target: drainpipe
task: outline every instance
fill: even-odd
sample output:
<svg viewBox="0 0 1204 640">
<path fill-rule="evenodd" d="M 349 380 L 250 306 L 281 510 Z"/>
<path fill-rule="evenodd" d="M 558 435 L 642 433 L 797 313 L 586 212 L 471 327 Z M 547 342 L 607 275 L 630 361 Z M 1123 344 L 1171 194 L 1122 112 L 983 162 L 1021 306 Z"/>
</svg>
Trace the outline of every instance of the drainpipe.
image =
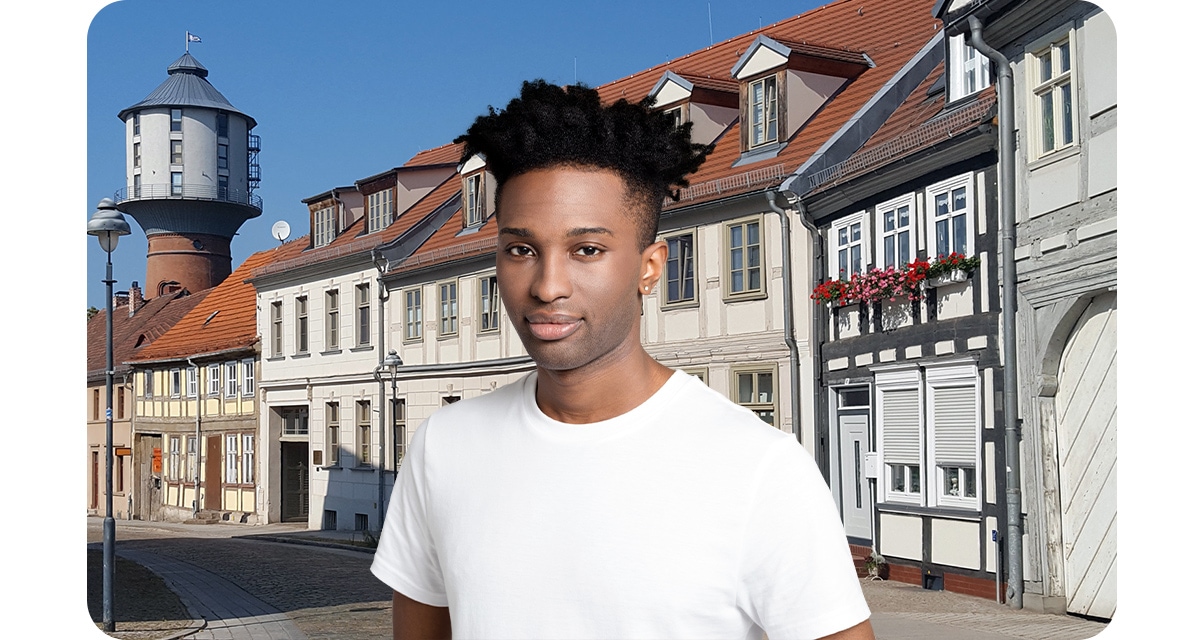
<svg viewBox="0 0 1204 640">
<path fill-rule="evenodd" d="M 1008 573 L 1007 598 L 1010 608 L 1023 608 L 1022 526 L 1019 446 L 1021 438 L 1018 414 L 1016 322 L 1015 213 L 1015 168 L 1014 79 L 1009 60 L 1001 53 L 987 45 L 982 36 L 982 23 L 975 15 L 970 15 L 968 19 L 971 45 L 994 63 L 997 71 L 997 92 L 999 100 L 999 146 L 1002 271 L 1002 299 L 1005 447 Z"/>
<path fill-rule="evenodd" d="M 791 418 L 796 438 L 801 445 L 802 441 L 800 374 L 799 355 L 795 336 L 791 249 L 789 221 L 786 211 L 779 207 L 776 202 L 776 191 L 766 190 L 765 195 L 771 209 L 777 213 L 781 222 L 782 234 L 784 306 L 784 329 L 785 341 L 789 350 L 791 397 Z"/>
<path fill-rule="evenodd" d="M 822 368 L 820 362 L 820 347 L 825 341 L 827 323 L 824 313 L 817 308 L 813 308 L 811 336 L 810 340 L 813 386 L 815 391 L 814 406 L 814 419 L 817 447 L 826 442 L 827 430 L 826 394 L 821 391 L 824 387 L 822 377 Z M 812 242 L 813 263 L 812 268 L 813 284 L 817 284 L 822 280 L 824 272 L 824 246 L 820 232 L 811 220 L 804 203 L 792 192 L 786 192 L 788 199 L 793 200 L 793 207 L 798 213 L 798 217 L 803 226 L 808 229 Z M 822 458 L 816 458 L 823 477 L 830 483 L 829 466 L 829 448 L 824 444 Z"/>
<path fill-rule="evenodd" d="M 200 369 L 191 358 L 187 358 L 186 362 L 195 369 L 196 387 L 196 398 L 195 449 L 196 468 L 194 480 L 193 518 L 195 519 L 199 512 L 199 501 L 201 464 L 201 452 L 202 448 L 201 435 L 201 411 L 202 407 L 201 403 L 202 395 L 201 390 Z"/>
</svg>

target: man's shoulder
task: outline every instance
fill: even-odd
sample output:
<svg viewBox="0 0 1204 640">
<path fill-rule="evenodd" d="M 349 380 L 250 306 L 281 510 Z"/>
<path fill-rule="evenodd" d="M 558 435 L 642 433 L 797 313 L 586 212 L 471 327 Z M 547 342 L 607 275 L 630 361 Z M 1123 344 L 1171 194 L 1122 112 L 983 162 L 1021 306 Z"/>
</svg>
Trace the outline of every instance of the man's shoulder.
<svg viewBox="0 0 1204 640">
<path fill-rule="evenodd" d="M 790 438 L 789 434 L 765 422 L 749 409 L 738 404 L 693 376 L 689 377 L 676 398 L 671 411 L 677 422 L 698 435 L 703 435 L 707 432 L 728 441 L 734 438 L 761 445 L 768 445 L 783 437 Z"/>
<path fill-rule="evenodd" d="M 528 376 L 524 376 L 512 382 L 477 396 L 468 398 L 439 407 L 428 420 L 433 423 L 438 423 L 442 429 L 445 425 L 464 425 L 469 426 L 482 423 L 482 418 L 494 419 L 503 417 L 513 410 L 518 408 L 523 400 L 524 386 Z"/>
</svg>

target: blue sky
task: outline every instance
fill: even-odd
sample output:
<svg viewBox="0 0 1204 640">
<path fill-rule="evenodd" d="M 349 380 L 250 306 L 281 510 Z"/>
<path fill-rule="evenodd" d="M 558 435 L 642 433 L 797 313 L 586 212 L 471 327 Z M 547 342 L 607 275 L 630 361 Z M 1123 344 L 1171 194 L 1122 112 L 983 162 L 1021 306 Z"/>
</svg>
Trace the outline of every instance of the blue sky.
<svg viewBox="0 0 1204 640">
<path fill-rule="evenodd" d="M 653 3 L 629 0 L 561 2 L 389 2 L 378 0 L 347 2 L 176 2 L 126 0 L 103 7 L 92 19 L 87 41 L 87 207 L 80 214 L 91 215 L 97 202 L 125 185 L 124 128 L 116 113 L 144 98 L 166 78 L 166 67 L 184 52 L 186 31 L 203 38 L 188 49 L 210 72 L 208 79 L 235 107 L 257 119 L 261 143 L 263 215 L 244 224 L 232 244 L 233 268 L 253 252 L 274 245 L 270 227 L 277 220 L 288 221 L 295 237 L 307 231 L 307 213 L 301 199 L 401 165 L 416 152 L 450 142 L 491 104 L 501 106 L 517 93 L 521 80 L 542 77 L 560 85 L 578 80 L 594 87 L 705 47 L 721 41 L 798 14 L 822 4 L 817 0 L 689 0 Z M 144 287 L 146 239 L 131 217 L 132 232 L 113 254 L 117 290 L 139 281 Z M 94 241 L 88 248 L 88 305 L 104 306 L 104 255 Z"/>
</svg>

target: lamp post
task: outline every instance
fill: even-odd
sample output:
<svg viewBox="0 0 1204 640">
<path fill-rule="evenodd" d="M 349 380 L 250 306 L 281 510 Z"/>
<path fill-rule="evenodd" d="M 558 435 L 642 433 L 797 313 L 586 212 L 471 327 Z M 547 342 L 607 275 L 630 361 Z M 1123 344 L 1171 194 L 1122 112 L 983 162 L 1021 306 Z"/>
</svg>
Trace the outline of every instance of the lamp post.
<svg viewBox="0 0 1204 640">
<path fill-rule="evenodd" d="M 105 516 L 103 522 L 102 624 L 104 632 L 114 632 L 115 622 L 113 612 L 113 597 L 115 557 L 115 521 L 113 517 L 113 428 L 112 415 L 114 366 L 113 361 L 113 283 L 111 253 L 116 247 L 120 237 L 131 233 L 130 227 L 111 199 L 105 198 L 98 203 L 96 211 L 87 224 L 87 233 L 96 237 L 106 254 L 106 356 L 106 415 L 105 494 Z"/>
<path fill-rule="evenodd" d="M 384 276 L 388 269 L 388 260 L 380 251 L 372 249 L 372 261 L 378 272 L 377 282 L 378 286 L 379 313 L 378 334 L 378 364 L 374 374 L 379 383 L 379 456 L 378 479 L 378 527 L 383 531 L 385 512 L 385 467 L 386 441 L 385 384 L 380 372 L 385 365 L 385 304 L 388 299 L 388 291 L 385 285 Z"/>
<path fill-rule="evenodd" d="M 391 374 L 392 390 L 392 400 L 390 414 L 392 418 L 394 426 L 394 478 L 396 478 L 397 472 L 397 468 L 396 451 L 398 434 L 396 433 L 397 389 L 397 370 L 403 363 L 395 350 L 390 349 L 388 355 L 384 358 L 383 366 L 389 369 Z"/>
</svg>

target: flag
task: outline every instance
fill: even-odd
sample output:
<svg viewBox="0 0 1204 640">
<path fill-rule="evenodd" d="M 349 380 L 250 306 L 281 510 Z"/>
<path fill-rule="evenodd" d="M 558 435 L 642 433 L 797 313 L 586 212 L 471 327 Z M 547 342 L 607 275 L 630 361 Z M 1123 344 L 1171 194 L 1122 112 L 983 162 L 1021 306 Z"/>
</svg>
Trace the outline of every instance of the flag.
<svg viewBox="0 0 1204 640">
<path fill-rule="evenodd" d="M 202 42 L 201 37 L 190 33 L 191 32 L 186 32 L 187 42 Z"/>
</svg>

